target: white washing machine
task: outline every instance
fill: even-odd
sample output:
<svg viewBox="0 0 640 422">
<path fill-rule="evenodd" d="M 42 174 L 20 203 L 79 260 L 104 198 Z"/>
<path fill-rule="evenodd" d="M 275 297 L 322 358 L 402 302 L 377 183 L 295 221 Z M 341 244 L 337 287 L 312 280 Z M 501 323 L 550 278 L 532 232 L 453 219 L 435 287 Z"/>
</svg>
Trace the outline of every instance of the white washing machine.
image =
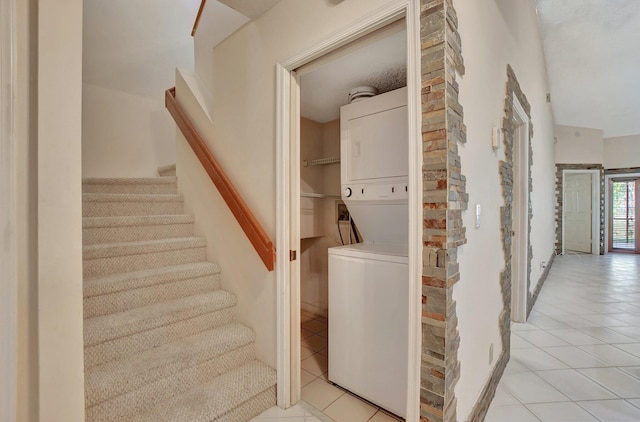
<svg viewBox="0 0 640 422">
<path fill-rule="evenodd" d="M 407 381 L 409 285 L 408 270 L 408 191 L 407 187 L 408 141 L 406 104 L 407 94 L 406 87 L 341 107 L 341 172 L 342 198 L 364 239 L 362 243 L 329 249 L 329 380 L 397 415 L 406 416 Z"/>
<path fill-rule="evenodd" d="M 406 247 L 363 243 L 329 249 L 329 380 L 382 407 L 402 417 L 406 417 L 408 338 L 408 262 Z"/>
</svg>

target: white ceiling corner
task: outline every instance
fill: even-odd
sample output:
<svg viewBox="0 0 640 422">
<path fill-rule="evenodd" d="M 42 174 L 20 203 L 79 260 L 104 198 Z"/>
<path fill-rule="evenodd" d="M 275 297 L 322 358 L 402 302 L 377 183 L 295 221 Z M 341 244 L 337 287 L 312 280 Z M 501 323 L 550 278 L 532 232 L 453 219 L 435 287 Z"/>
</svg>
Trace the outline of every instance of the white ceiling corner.
<svg viewBox="0 0 640 422">
<path fill-rule="evenodd" d="M 350 53 L 329 62 L 308 73 L 302 75 L 300 79 L 300 91 L 301 115 L 316 122 L 325 123 L 339 118 L 340 107 L 348 103 L 348 94 L 351 89 L 360 86 L 372 86 L 378 89 L 380 94 L 406 85 L 406 31 L 399 31 L 393 34 L 367 44 Z"/>
<path fill-rule="evenodd" d="M 260 16 L 277 4 L 281 0 L 217 0 L 222 3 L 223 3 L 253 20 Z"/>
<path fill-rule="evenodd" d="M 536 0 L 539 22 L 547 66 L 552 102 L 556 124 L 602 129 L 605 137 L 610 137 L 640 134 L 640 0 Z"/>
</svg>

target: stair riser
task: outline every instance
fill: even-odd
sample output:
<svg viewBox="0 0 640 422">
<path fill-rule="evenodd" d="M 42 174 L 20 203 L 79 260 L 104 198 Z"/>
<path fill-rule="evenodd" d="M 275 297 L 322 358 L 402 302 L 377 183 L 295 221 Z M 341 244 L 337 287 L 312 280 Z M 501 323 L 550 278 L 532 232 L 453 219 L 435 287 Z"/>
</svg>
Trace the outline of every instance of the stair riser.
<svg viewBox="0 0 640 422">
<path fill-rule="evenodd" d="M 158 402 L 186 392 L 198 385 L 209 381 L 219 375 L 236 368 L 255 358 L 254 344 L 251 343 L 175 374 L 171 376 L 162 378 L 142 386 L 127 386 L 131 389 L 137 389 L 114 397 L 98 404 L 93 404 L 99 397 L 87 397 L 87 419 L 96 422 L 114 422 L 124 420 Z M 100 397 L 108 397 L 114 394 L 105 391 L 100 393 Z"/>
<path fill-rule="evenodd" d="M 90 184 L 83 184 L 82 193 L 106 193 L 129 194 L 177 194 L 177 183 L 160 183 L 154 184 L 146 183 L 134 184 L 130 183 L 120 184 L 115 183 L 113 184 L 98 184 L 94 183 Z"/>
<path fill-rule="evenodd" d="M 183 201 L 165 201 L 155 202 L 149 201 L 131 202 L 83 201 L 83 217 L 90 217 L 128 216 L 157 215 L 174 215 L 183 213 Z"/>
<path fill-rule="evenodd" d="M 139 307 L 170 300 L 215 290 L 220 289 L 220 274 L 215 274 L 197 278 L 177 280 L 173 282 L 139 288 L 131 287 L 134 289 L 91 297 L 84 298 L 84 318 L 88 318 L 120 312 Z"/>
<path fill-rule="evenodd" d="M 152 348 L 192 335 L 233 322 L 235 314 L 235 306 L 217 311 L 146 331 L 108 341 L 91 346 L 85 346 L 84 355 L 86 369 L 103 363 Z"/>
<path fill-rule="evenodd" d="M 139 254 L 102 258 L 83 260 L 83 276 L 86 278 L 97 277 L 106 275 L 156 268 L 166 266 L 184 264 L 198 262 L 206 260 L 206 251 L 204 247 L 195 247 L 197 248 L 180 249 Z"/>
<path fill-rule="evenodd" d="M 192 236 L 194 232 L 194 227 L 193 223 L 169 224 L 158 225 L 136 226 L 100 227 L 83 228 L 83 245 L 126 242 L 186 237 Z"/>
<path fill-rule="evenodd" d="M 248 421 L 259 415 L 270 408 L 276 405 L 276 386 L 273 386 L 243 403 L 226 414 L 215 419 L 216 422 L 227 422 Z"/>
</svg>

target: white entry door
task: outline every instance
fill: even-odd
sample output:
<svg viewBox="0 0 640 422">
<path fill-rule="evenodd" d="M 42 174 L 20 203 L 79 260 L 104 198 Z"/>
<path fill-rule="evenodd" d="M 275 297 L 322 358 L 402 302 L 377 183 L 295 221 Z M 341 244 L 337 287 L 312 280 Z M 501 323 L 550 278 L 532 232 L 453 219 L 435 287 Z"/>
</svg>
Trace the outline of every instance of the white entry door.
<svg viewBox="0 0 640 422">
<path fill-rule="evenodd" d="M 591 253 L 592 241 L 592 174 L 587 173 L 565 174 L 564 218 L 565 230 L 565 248 L 569 250 Z"/>
</svg>

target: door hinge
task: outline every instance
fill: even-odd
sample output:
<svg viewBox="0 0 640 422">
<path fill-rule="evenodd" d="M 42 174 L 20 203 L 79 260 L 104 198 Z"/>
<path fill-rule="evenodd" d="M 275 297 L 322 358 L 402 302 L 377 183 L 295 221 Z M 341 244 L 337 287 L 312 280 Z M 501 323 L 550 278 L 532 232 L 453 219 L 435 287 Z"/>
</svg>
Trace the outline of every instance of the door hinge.
<svg viewBox="0 0 640 422">
<path fill-rule="evenodd" d="M 297 256 L 297 251 L 293 250 L 290 250 L 290 254 L 289 252 L 290 257 L 290 261 L 295 261 Z"/>
</svg>

